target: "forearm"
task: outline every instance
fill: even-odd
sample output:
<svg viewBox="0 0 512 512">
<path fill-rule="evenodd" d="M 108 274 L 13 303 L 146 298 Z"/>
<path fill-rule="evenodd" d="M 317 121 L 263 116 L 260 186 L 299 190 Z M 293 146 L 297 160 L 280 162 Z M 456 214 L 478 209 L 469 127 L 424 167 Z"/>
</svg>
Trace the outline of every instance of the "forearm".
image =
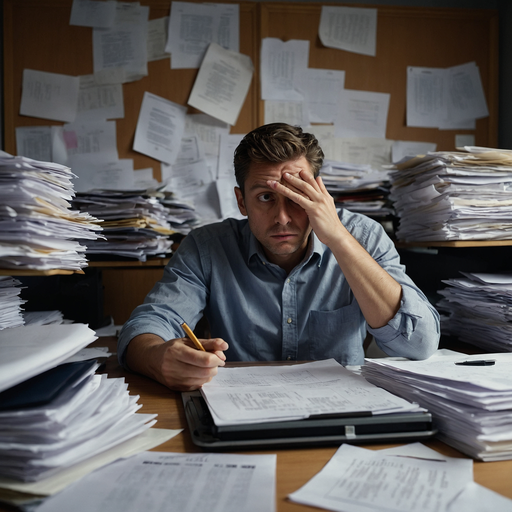
<svg viewBox="0 0 512 512">
<path fill-rule="evenodd" d="M 331 242 L 330 247 L 354 295 L 369 326 L 373 328 L 378 328 L 384 326 L 395 316 L 399 309 L 402 292 L 402 287 L 386 270 L 382 268 L 348 231 L 340 222 L 338 236 Z"/>
<path fill-rule="evenodd" d="M 161 358 L 158 354 L 158 348 L 162 346 L 165 342 L 161 337 L 154 334 L 147 333 L 136 336 L 130 342 L 126 350 L 126 364 L 131 371 L 150 377 L 156 380 L 160 380 L 159 377 L 161 374 L 160 365 L 161 367 Z"/>
</svg>

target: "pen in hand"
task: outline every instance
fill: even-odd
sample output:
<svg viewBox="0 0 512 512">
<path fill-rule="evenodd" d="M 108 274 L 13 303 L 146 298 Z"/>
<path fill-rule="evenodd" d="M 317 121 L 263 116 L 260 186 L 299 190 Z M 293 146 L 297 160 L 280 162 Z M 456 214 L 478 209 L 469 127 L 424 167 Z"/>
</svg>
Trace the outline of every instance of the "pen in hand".
<svg viewBox="0 0 512 512">
<path fill-rule="evenodd" d="M 187 335 L 194 344 L 196 348 L 200 350 L 205 351 L 204 347 L 187 324 L 183 322 L 182 326 Z"/>
</svg>

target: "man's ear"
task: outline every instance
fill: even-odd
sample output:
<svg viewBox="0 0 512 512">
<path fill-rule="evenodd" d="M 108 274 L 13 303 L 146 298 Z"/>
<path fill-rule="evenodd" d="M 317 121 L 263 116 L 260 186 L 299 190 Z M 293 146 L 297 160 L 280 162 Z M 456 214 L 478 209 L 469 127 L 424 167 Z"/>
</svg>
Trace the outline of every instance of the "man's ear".
<svg viewBox="0 0 512 512">
<path fill-rule="evenodd" d="M 247 216 L 247 211 L 245 205 L 245 203 L 241 189 L 239 187 L 235 187 L 234 190 L 236 197 L 239 210 L 242 215 Z"/>
</svg>

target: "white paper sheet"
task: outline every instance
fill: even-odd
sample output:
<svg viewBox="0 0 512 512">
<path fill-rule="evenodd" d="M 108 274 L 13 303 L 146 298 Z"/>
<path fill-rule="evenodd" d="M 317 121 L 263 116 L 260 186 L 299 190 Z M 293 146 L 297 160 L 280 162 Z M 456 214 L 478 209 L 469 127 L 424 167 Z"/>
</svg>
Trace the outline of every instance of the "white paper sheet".
<svg viewBox="0 0 512 512">
<path fill-rule="evenodd" d="M 137 124 L 133 149 L 139 152 L 166 163 L 173 164 L 178 154 L 185 126 L 186 107 L 177 104 L 164 98 L 155 95 L 146 91 L 142 103 Z"/>
<path fill-rule="evenodd" d="M 390 454 L 385 450 L 375 451 L 343 444 L 323 469 L 304 486 L 289 496 L 292 501 L 342 512 L 393 511 L 409 512 L 414 509 L 424 512 L 439 512 L 445 510 L 448 504 L 472 479 L 473 460 L 455 458 L 440 460 L 427 460 L 404 456 Z"/>
<path fill-rule="evenodd" d="M 69 24 L 72 25 L 92 27 L 103 28 L 108 28 L 114 23 L 116 8 L 116 3 L 112 1 L 80 0 L 73 0 Z"/>
<path fill-rule="evenodd" d="M 468 63 L 448 68 L 448 93 L 447 97 L 448 117 L 450 121 L 456 122 L 487 117 L 489 113 L 481 80 L 479 69 L 473 61 Z"/>
<path fill-rule="evenodd" d="M 321 16 L 319 30 L 319 36 L 324 46 L 335 48 L 371 56 L 376 56 L 377 9 L 348 7 L 326 6 L 322 6 Z"/>
<path fill-rule="evenodd" d="M 124 118 L 124 111 L 123 88 L 121 83 L 115 84 L 100 84 L 96 82 L 95 75 L 84 75 L 80 77 L 80 86 L 78 99 L 77 112 L 75 121 L 88 121 L 114 119 Z"/>
<path fill-rule="evenodd" d="M 389 93 L 381 93 L 344 89 L 339 93 L 338 100 L 338 108 L 335 125 L 336 129 L 335 132 L 338 137 L 370 137 L 385 138 L 390 97 Z"/>
<path fill-rule="evenodd" d="M 170 54 L 165 51 L 167 40 L 167 33 L 169 21 L 169 17 L 165 15 L 165 17 L 149 20 L 148 25 L 147 50 L 148 61 L 154 61 L 169 58 Z"/>
<path fill-rule="evenodd" d="M 355 413 L 369 410 L 374 414 L 418 410 L 417 406 L 370 384 L 363 378 L 344 368 L 334 360 L 327 360 L 288 366 L 276 366 L 233 368 L 219 368 L 218 374 L 201 388 L 216 425 L 224 425 L 274 421 L 285 418 L 294 419 L 306 418 L 313 414 L 324 414 L 345 412 Z"/>
<path fill-rule="evenodd" d="M 72 510 L 76 512 L 85 512 L 105 510 L 112 512 L 139 512 L 143 510 L 165 510 L 169 512 L 194 512 L 207 509 L 212 512 L 275 512 L 275 487 L 276 455 L 192 454 L 157 452 L 143 452 L 123 461 L 119 461 L 88 475 L 62 492 L 44 502 L 37 512 L 53 512 L 57 510 Z"/>
<path fill-rule="evenodd" d="M 67 122 L 72 122 L 75 118 L 77 110 L 77 105 L 79 90 L 79 78 L 75 76 L 38 71 L 30 69 L 24 69 L 20 113 L 22 115 Z"/>
<path fill-rule="evenodd" d="M 135 178 L 132 159 L 106 160 L 101 156 L 98 158 L 91 156 L 78 155 L 70 157 L 70 164 L 74 172 L 79 177 L 74 180 L 74 187 L 77 192 L 86 192 L 97 189 L 116 190 L 129 190 L 135 188 Z"/>
<path fill-rule="evenodd" d="M 246 97 L 253 74 L 253 65 L 250 57 L 242 54 L 225 49 L 215 43 L 211 43 L 203 60 L 188 100 L 188 104 L 218 119 L 231 125 L 235 124 Z"/>
<path fill-rule="evenodd" d="M 168 40 L 165 49 L 171 56 L 171 69 L 192 68 L 198 68 L 210 43 L 215 43 L 224 48 L 235 52 L 239 52 L 239 4 L 196 3 L 172 1 L 169 22 Z"/>
<path fill-rule="evenodd" d="M 308 67 L 309 54 L 309 40 L 290 40 L 285 42 L 276 38 L 263 38 L 261 47 L 260 60 L 261 96 L 263 100 L 268 100 L 303 101 L 304 97 L 296 88 L 296 77 L 300 76 Z"/>
<path fill-rule="evenodd" d="M 235 134 L 221 133 L 220 135 L 217 179 L 226 178 L 234 178 L 235 175 L 233 162 L 235 150 L 244 136 L 244 134 Z"/>
<path fill-rule="evenodd" d="M 26 126 L 21 127 L 16 127 L 15 131 L 16 135 L 16 141 L 17 155 L 48 162 L 52 161 L 52 150 L 51 135 L 52 131 L 50 126 Z"/>
<path fill-rule="evenodd" d="M 431 151 L 436 151 L 437 147 L 436 143 L 423 142 L 405 141 L 394 141 L 392 147 L 392 162 L 396 162 L 400 161 L 403 157 L 413 157 L 418 155 L 422 155 L 426 154 Z"/>
<path fill-rule="evenodd" d="M 93 331 L 83 324 L 64 324 L 62 325 L 36 326 L 26 326 L 0 331 L 0 392 L 57 365 L 66 358 L 97 339 Z"/>
<path fill-rule="evenodd" d="M 264 123 L 266 124 L 278 122 L 285 123 L 292 125 L 305 126 L 309 125 L 310 121 L 308 109 L 306 103 L 302 101 L 267 100 L 264 101 Z"/>
<path fill-rule="evenodd" d="M 110 68 L 123 68 L 125 73 L 124 80 L 128 82 L 140 79 L 148 74 L 147 63 L 147 42 L 149 7 L 141 5 L 135 2 L 115 2 L 116 8 L 116 14 L 115 23 L 109 28 L 105 29 L 93 28 L 93 65 L 95 74 Z"/>
<path fill-rule="evenodd" d="M 297 73 L 297 87 L 304 96 L 309 114 L 309 121 L 316 123 L 333 123 L 335 120 L 339 90 L 344 89 L 345 71 L 312 68 L 308 68 L 301 73 Z"/>
</svg>

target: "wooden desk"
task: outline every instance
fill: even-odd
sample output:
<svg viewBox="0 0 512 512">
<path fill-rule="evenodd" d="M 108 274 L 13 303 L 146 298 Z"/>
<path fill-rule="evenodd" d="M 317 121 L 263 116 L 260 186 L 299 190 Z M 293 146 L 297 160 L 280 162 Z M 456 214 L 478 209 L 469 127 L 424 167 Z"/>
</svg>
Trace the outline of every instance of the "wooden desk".
<svg viewBox="0 0 512 512">
<path fill-rule="evenodd" d="M 202 450 L 193 444 L 188 433 L 180 393 L 171 391 L 162 385 L 148 378 L 126 372 L 118 365 L 116 357 L 112 356 L 107 361 L 105 371 L 112 377 L 124 377 L 128 383 L 130 394 L 140 395 L 139 403 L 144 405 L 139 412 L 159 414 L 155 428 L 184 429 L 179 435 L 154 449 L 154 451 L 185 452 L 198 452 Z M 337 447 L 331 447 L 272 450 L 245 451 L 242 453 L 277 453 L 277 475 L 276 492 L 278 512 L 293 512 L 318 511 L 319 509 L 290 502 L 286 497 L 303 485 L 322 469 L 336 451 Z M 507 497 L 512 499 L 512 460 L 500 462 L 474 462 L 474 481 Z M 441 453 L 453 457 L 465 457 L 461 453 L 439 441 L 433 440 L 424 444 Z M 114 353 L 115 340 L 111 338 L 101 338 L 94 343 L 98 346 L 109 346 Z M 380 449 L 394 445 L 364 445 L 365 448 Z"/>
</svg>

